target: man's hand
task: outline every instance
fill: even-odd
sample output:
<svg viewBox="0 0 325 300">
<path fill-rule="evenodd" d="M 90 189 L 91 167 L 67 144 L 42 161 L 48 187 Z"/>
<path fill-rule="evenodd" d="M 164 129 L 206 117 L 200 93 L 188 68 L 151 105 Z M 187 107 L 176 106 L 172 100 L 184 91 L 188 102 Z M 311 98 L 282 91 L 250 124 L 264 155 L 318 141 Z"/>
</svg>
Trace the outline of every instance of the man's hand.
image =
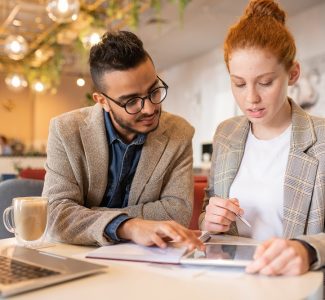
<svg viewBox="0 0 325 300">
<path fill-rule="evenodd" d="M 204 250 L 205 248 L 204 244 L 198 239 L 200 232 L 198 231 L 193 231 L 186 228 L 179 224 L 174 221 L 154 221 L 146 220 L 135 218 L 136 219 L 131 219 L 125 222 L 118 228 L 117 235 L 121 238 L 126 240 L 130 240 L 138 244 L 148 246 L 156 245 L 162 248 L 168 247 L 167 246 L 166 240 L 171 240 L 180 244 L 187 246 L 188 250 L 192 250 L 196 248 L 200 250 Z"/>
<path fill-rule="evenodd" d="M 240 208 L 238 200 L 234 198 L 232 199 L 225 199 L 218 197 L 212 197 L 209 199 L 209 203 L 206 207 L 206 211 L 204 220 L 202 228 L 204 230 L 215 232 L 225 232 L 229 231 L 231 223 L 236 220 L 236 215 L 241 215 L 245 212 Z"/>
<path fill-rule="evenodd" d="M 246 271 L 248 273 L 258 273 L 264 275 L 268 275 L 272 276 L 277 275 L 299 275 L 305 273 L 309 270 L 309 261 L 308 252 L 304 245 L 298 241 L 287 240 L 278 238 L 274 238 L 266 241 L 262 244 L 258 246 L 254 255 L 254 260 L 251 264 L 247 266 Z"/>
</svg>

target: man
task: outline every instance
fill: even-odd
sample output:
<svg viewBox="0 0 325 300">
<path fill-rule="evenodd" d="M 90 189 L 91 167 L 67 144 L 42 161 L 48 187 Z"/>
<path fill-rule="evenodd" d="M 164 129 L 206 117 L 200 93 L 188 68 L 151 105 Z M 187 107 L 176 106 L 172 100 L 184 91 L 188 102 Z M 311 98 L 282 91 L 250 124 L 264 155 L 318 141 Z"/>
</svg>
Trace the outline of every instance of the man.
<svg viewBox="0 0 325 300">
<path fill-rule="evenodd" d="M 191 142 L 194 130 L 185 120 L 162 111 L 161 102 L 166 98 L 168 86 L 157 74 L 151 58 L 144 49 L 141 41 L 131 32 L 121 31 L 116 33 L 106 33 L 99 44 L 95 45 L 90 52 L 90 70 L 96 91 L 92 94 L 97 105 L 64 114 L 51 121 L 49 134 L 45 184 L 43 195 L 50 198 L 50 214 L 49 229 L 52 236 L 61 241 L 79 244 L 103 244 L 128 240 L 145 245 L 155 244 L 164 248 L 166 238 L 182 242 L 191 248 L 203 246 L 194 233 L 179 224 L 187 226 L 191 218 L 192 204 L 192 147 Z"/>
</svg>

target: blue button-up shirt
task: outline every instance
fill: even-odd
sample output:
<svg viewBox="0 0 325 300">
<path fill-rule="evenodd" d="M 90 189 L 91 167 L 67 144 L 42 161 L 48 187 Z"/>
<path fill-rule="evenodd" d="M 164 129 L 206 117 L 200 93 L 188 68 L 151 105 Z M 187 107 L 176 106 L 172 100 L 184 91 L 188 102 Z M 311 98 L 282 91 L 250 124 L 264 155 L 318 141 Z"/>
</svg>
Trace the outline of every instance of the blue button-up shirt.
<svg viewBox="0 0 325 300">
<path fill-rule="evenodd" d="M 102 201 L 101 206 L 112 208 L 122 208 L 128 205 L 129 194 L 134 175 L 135 174 L 140 157 L 143 145 L 146 139 L 146 134 L 138 134 L 136 138 L 129 144 L 124 143 L 117 133 L 112 124 L 109 113 L 104 111 L 105 124 L 109 148 L 109 157 L 108 180 L 106 191 Z M 119 241 L 116 232 L 120 224 L 129 218 L 127 215 L 121 215 L 108 224 L 108 225 L 105 229 L 105 234 L 114 240 Z"/>
</svg>

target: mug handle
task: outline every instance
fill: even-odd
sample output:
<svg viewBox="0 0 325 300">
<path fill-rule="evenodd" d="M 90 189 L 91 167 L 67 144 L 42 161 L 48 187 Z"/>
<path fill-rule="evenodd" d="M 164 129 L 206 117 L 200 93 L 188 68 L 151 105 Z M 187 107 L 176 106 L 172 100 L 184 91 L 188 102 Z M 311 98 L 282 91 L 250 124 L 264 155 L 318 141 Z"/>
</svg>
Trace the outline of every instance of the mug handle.
<svg viewBox="0 0 325 300">
<path fill-rule="evenodd" d="M 5 209 L 3 213 L 3 222 L 5 227 L 9 232 L 14 233 L 15 233 L 15 231 L 14 227 L 11 223 L 13 218 L 12 219 L 13 206 L 10 206 Z"/>
</svg>

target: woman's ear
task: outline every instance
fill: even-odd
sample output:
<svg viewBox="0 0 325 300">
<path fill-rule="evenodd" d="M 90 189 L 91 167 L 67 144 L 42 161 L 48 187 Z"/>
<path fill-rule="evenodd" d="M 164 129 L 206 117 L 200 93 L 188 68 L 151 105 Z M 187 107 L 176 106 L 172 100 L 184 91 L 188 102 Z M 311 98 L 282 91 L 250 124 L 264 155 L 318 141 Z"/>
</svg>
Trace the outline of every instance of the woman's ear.
<svg viewBox="0 0 325 300">
<path fill-rule="evenodd" d="M 294 62 L 293 66 L 290 68 L 289 73 L 289 83 L 288 81 L 289 86 L 291 86 L 295 84 L 299 78 L 300 74 L 300 64 L 298 62 Z"/>
<path fill-rule="evenodd" d="M 97 103 L 102 106 L 103 109 L 108 112 L 110 111 L 110 108 L 105 97 L 101 94 L 96 92 L 92 94 L 93 100 Z"/>
</svg>

